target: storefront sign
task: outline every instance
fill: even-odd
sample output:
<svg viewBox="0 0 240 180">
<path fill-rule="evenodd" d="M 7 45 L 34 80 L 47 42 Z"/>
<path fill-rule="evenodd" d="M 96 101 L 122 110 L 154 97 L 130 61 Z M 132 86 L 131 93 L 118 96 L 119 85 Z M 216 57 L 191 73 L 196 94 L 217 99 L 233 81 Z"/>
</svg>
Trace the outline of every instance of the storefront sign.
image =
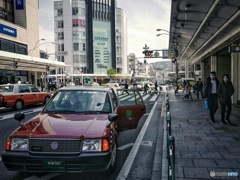
<svg viewBox="0 0 240 180">
<path fill-rule="evenodd" d="M 16 10 L 23 10 L 24 8 L 24 0 L 15 0 L 16 4 Z"/>
<path fill-rule="evenodd" d="M 1 24 L 0 25 L 0 33 L 15 37 L 17 37 L 17 30 L 14 28 Z"/>
</svg>

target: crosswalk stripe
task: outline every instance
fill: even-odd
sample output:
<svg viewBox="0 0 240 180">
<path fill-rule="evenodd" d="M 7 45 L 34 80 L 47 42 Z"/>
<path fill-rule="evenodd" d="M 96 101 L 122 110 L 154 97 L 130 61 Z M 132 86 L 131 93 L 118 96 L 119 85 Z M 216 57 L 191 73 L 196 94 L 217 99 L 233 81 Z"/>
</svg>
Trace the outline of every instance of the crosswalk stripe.
<svg viewBox="0 0 240 180">
<path fill-rule="evenodd" d="M 142 98 L 144 102 L 150 95 L 148 94 L 146 95 Z"/>
<path fill-rule="evenodd" d="M 157 99 L 157 95 L 155 93 L 154 96 L 149 100 L 151 101 L 155 101 Z"/>
</svg>

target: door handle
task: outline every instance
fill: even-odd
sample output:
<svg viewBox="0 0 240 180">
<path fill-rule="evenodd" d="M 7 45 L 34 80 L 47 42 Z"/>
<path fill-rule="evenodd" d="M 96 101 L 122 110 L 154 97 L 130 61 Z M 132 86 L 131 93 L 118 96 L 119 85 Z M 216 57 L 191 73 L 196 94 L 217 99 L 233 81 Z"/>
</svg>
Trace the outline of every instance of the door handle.
<svg viewBox="0 0 240 180">
<path fill-rule="evenodd" d="M 142 108 L 139 110 L 144 111 L 145 111 L 145 108 Z"/>
</svg>

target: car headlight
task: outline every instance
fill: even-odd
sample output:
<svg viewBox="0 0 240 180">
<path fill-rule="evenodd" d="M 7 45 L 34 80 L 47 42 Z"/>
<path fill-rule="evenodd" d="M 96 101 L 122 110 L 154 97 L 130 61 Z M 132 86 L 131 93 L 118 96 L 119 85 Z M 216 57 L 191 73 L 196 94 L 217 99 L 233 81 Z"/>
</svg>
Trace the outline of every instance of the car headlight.
<svg viewBox="0 0 240 180">
<path fill-rule="evenodd" d="M 100 139 L 86 139 L 84 140 L 83 141 L 82 151 L 84 152 L 100 152 L 101 150 L 102 144 L 102 140 Z"/>
<path fill-rule="evenodd" d="M 25 138 L 13 138 L 11 141 L 11 150 L 16 151 L 28 151 L 29 149 L 29 139 Z"/>
</svg>

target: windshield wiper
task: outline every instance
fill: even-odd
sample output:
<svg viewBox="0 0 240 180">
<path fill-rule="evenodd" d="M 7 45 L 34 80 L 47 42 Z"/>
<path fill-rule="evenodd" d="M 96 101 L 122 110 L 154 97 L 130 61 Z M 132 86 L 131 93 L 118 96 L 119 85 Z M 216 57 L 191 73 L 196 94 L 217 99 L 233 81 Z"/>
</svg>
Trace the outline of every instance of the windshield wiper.
<svg viewBox="0 0 240 180">
<path fill-rule="evenodd" d="M 70 110 L 57 110 L 49 111 L 47 110 L 43 112 L 48 113 L 52 113 L 56 114 L 54 113 L 65 114 L 72 113 L 73 114 L 80 113 L 78 111 Z"/>
<path fill-rule="evenodd" d="M 108 111 L 78 111 L 78 113 L 89 114 L 96 114 L 107 113 L 111 113 Z"/>
</svg>

